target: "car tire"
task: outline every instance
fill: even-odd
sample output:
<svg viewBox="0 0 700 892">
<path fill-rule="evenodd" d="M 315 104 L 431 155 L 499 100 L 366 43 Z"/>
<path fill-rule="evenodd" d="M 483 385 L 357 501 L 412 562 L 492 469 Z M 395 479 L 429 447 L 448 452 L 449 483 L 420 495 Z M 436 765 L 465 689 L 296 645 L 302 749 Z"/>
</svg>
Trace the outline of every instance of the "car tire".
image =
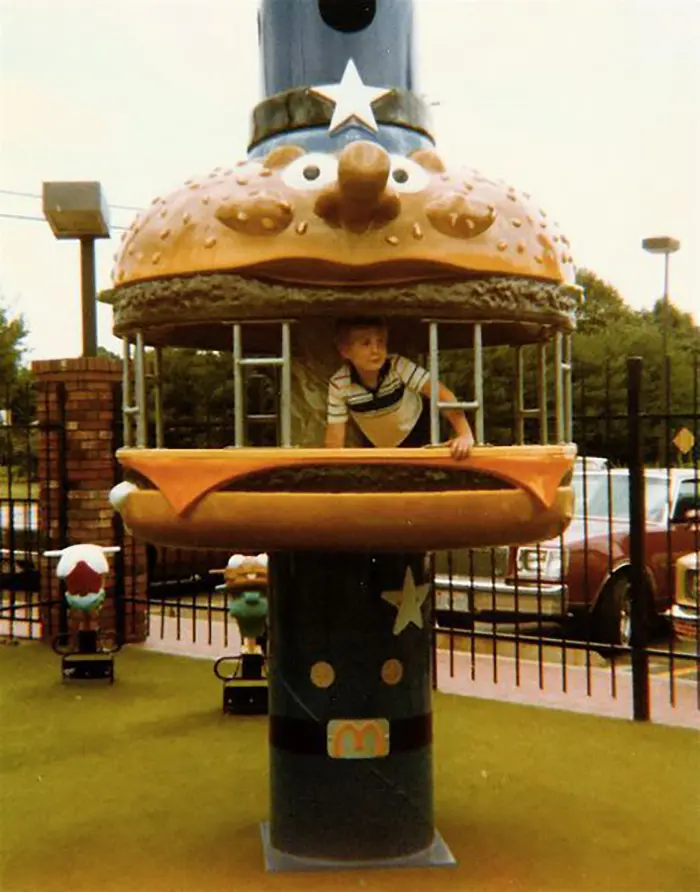
<svg viewBox="0 0 700 892">
<path fill-rule="evenodd" d="M 593 641 L 606 645 L 630 646 L 632 629 L 631 620 L 631 582 L 628 574 L 620 573 L 607 583 L 597 602 L 593 616 Z M 649 593 L 645 590 L 643 594 L 644 602 L 642 640 L 647 640 L 653 625 L 653 611 L 649 605 Z"/>
</svg>

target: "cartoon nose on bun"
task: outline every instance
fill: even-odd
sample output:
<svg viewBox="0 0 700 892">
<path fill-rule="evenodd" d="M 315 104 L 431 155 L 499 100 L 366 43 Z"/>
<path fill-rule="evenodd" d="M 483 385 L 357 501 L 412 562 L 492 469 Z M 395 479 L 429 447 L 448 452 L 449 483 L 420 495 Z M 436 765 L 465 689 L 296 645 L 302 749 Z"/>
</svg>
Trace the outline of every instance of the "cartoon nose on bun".
<svg viewBox="0 0 700 892">
<path fill-rule="evenodd" d="M 365 141 L 358 141 L 350 144 L 339 154 L 337 181 L 322 192 L 315 203 L 314 212 L 332 226 L 339 226 L 357 233 L 364 232 L 372 227 L 380 227 L 392 221 L 399 215 L 401 207 L 398 195 L 387 187 L 391 166 L 390 156 L 380 145 Z"/>
</svg>

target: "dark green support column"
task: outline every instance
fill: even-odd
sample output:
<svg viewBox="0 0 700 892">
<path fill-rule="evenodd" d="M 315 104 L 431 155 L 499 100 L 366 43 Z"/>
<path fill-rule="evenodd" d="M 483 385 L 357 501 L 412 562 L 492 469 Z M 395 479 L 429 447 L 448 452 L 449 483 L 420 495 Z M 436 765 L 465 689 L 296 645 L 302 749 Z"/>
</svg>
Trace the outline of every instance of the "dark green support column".
<svg viewBox="0 0 700 892">
<path fill-rule="evenodd" d="M 270 555 L 270 760 L 271 806 L 268 843 L 274 851 L 299 858 L 341 862 L 363 862 L 405 858 L 429 849 L 434 844 L 429 602 L 423 555 L 303 552 Z"/>
</svg>

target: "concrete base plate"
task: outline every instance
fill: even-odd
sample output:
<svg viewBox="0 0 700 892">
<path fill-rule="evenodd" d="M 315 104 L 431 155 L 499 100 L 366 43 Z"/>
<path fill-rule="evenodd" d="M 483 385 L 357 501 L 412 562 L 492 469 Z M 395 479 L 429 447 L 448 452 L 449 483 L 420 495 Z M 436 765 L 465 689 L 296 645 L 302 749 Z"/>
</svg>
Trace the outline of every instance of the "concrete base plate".
<svg viewBox="0 0 700 892">
<path fill-rule="evenodd" d="M 426 849 L 411 855 L 394 858 L 351 861 L 329 860 L 295 856 L 281 851 L 273 847 L 270 841 L 270 822 L 262 822 L 261 830 L 265 867 L 268 872 L 292 872 L 335 871 L 359 869 L 371 869 L 431 867 L 443 867 L 456 866 L 457 862 L 437 830 L 432 845 Z"/>
</svg>

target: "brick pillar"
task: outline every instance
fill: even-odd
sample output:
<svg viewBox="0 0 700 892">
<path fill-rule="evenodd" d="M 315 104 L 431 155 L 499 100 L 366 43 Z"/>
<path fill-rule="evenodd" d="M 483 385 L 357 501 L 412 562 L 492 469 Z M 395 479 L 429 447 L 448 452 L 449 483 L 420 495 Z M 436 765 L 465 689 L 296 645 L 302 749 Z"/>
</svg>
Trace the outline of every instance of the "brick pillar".
<svg viewBox="0 0 700 892">
<path fill-rule="evenodd" d="M 115 432 L 121 411 L 117 395 L 122 373 L 120 363 L 103 356 L 35 361 L 32 365 L 37 391 L 39 483 L 39 538 L 42 549 L 55 549 L 74 544 L 119 545 L 123 552 L 107 556 L 111 569 L 106 581 L 107 597 L 100 614 L 100 625 L 106 630 L 120 629 L 114 601 L 124 596 L 122 618 L 126 642 L 143 641 L 146 635 L 145 603 L 134 603 L 133 598 L 146 598 L 146 547 L 124 533 L 121 522 L 108 501 L 109 491 L 119 479 L 114 453 L 120 443 L 115 442 Z M 51 607 L 42 608 L 43 638 L 50 639 L 58 632 L 61 607 L 58 584 L 54 574 L 56 559 L 41 561 L 41 603 L 52 602 Z M 114 571 L 123 566 L 123 574 L 117 578 Z"/>
</svg>

